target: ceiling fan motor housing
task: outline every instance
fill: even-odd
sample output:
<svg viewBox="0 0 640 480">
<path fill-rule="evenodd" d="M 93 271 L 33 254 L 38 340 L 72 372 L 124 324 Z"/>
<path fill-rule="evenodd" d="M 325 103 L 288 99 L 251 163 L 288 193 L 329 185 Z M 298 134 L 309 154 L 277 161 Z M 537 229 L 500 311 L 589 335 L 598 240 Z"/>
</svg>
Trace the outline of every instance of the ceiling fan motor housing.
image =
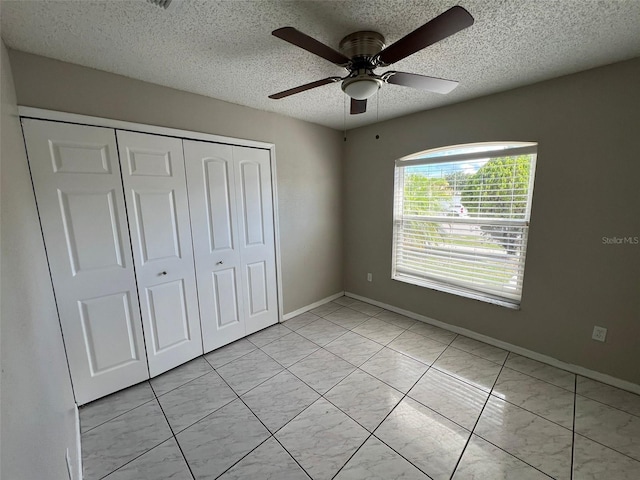
<svg viewBox="0 0 640 480">
<path fill-rule="evenodd" d="M 360 31 L 348 35 L 342 39 L 339 45 L 339 50 L 347 57 L 351 59 L 353 63 L 358 63 L 358 60 L 362 60 L 373 67 L 371 59 L 383 50 L 385 46 L 385 39 L 380 33 L 372 31 Z M 355 64 L 354 67 L 359 68 Z"/>
<path fill-rule="evenodd" d="M 357 100 L 365 100 L 377 92 L 383 82 L 374 76 L 373 70 L 376 66 L 375 60 L 375 56 L 383 50 L 385 46 L 385 38 L 380 34 L 373 31 L 360 31 L 348 35 L 342 39 L 339 45 L 340 52 L 351 60 L 347 68 L 350 72 L 349 77 L 344 80 L 341 86 L 343 91 L 350 97 Z"/>
</svg>

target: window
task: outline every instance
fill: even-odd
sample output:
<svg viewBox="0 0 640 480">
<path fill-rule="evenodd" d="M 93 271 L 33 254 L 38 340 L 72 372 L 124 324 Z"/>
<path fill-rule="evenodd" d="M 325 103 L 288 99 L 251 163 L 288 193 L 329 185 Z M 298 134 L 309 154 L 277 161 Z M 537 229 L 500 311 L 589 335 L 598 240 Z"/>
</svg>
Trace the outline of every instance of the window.
<svg viewBox="0 0 640 480">
<path fill-rule="evenodd" d="M 515 308 L 520 307 L 535 168 L 537 144 L 519 142 L 499 143 L 466 145 L 442 148 L 413 155 L 396 161 L 395 174 L 393 257 L 392 279 Z"/>
</svg>

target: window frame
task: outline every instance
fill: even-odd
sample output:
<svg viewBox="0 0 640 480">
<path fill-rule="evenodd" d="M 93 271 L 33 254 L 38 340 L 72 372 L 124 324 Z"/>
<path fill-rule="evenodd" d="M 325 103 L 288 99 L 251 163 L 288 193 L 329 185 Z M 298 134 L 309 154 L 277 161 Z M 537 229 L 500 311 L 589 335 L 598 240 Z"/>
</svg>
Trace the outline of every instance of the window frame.
<svg viewBox="0 0 640 480">
<path fill-rule="evenodd" d="M 528 231 L 531 213 L 536 169 L 538 144 L 534 142 L 484 142 L 478 143 L 447 146 L 428 150 L 400 158 L 395 161 L 394 172 L 392 262 L 391 278 L 393 280 L 485 302 L 513 309 L 519 310 L 522 298 L 528 241 Z M 402 223 L 412 219 L 420 221 L 455 224 L 490 225 L 510 225 L 524 227 L 523 254 L 518 267 L 522 269 L 522 277 L 519 299 L 510 299 L 476 289 L 460 280 L 449 281 L 428 276 L 428 272 L 417 275 L 404 272 L 397 265 L 398 252 L 399 230 L 403 228 Z M 524 219 L 449 217 L 425 215 L 404 215 L 404 167 L 478 160 L 517 156 L 530 155 L 530 170 L 526 209 Z M 496 148 L 447 155 L 442 153 L 455 150 L 480 148 L 493 147 Z M 402 196 L 398 191 L 399 185 L 402 189 Z"/>
</svg>

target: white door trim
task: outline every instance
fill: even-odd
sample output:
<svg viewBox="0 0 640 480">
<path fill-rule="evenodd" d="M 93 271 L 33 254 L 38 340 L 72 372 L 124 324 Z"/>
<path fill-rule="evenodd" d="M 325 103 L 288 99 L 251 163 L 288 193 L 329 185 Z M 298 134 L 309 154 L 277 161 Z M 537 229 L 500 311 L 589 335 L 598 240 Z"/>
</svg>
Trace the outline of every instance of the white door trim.
<svg viewBox="0 0 640 480">
<path fill-rule="evenodd" d="M 278 322 L 281 323 L 284 321 L 284 309 L 282 285 L 282 277 L 280 245 L 280 232 L 279 223 L 278 204 L 277 185 L 276 158 L 275 145 L 271 144 L 269 148 L 270 152 L 271 174 L 272 191 L 273 213 L 274 238 L 275 246 L 275 258 L 276 276 L 277 292 L 278 314 Z"/>
<path fill-rule="evenodd" d="M 56 111 L 30 107 L 18 106 L 18 115 L 23 118 L 30 118 L 80 124 L 92 126 L 97 126 L 137 132 L 154 134 L 172 137 L 182 138 L 258 148 L 269 149 L 275 145 L 271 143 L 242 139 L 211 134 L 137 123 L 91 116 Z"/>
<path fill-rule="evenodd" d="M 283 300 L 280 240 L 279 219 L 279 208 L 277 190 L 277 176 L 275 144 L 271 143 L 190 131 L 104 118 L 57 111 L 24 106 L 18 106 L 18 113 L 20 117 L 80 124 L 92 126 L 98 126 L 129 131 L 154 134 L 191 140 L 196 140 L 265 149 L 270 151 L 273 210 L 275 235 L 276 278 L 278 306 L 278 316 L 279 322 L 283 322 L 283 313 L 284 307 Z"/>
</svg>

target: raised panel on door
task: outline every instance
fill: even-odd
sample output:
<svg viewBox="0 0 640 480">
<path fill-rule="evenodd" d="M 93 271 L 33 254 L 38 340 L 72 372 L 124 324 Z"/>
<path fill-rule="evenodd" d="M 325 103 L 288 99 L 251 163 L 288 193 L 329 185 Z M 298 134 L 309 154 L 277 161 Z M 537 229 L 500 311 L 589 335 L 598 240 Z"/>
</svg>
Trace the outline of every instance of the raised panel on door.
<svg viewBox="0 0 640 480">
<path fill-rule="evenodd" d="M 123 247 L 121 242 L 122 234 L 119 227 L 119 221 L 115 198 L 117 192 L 113 189 L 98 191 L 88 191 L 68 190 L 57 188 L 57 193 L 63 230 L 66 242 L 66 248 L 72 275 L 74 276 L 86 271 L 123 267 Z"/>
<path fill-rule="evenodd" d="M 240 298 L 237 290 L 238 278 L 238 274 L 235 267 L 226 268 L 211 272 L 211 290 L 207 292 L 210 296 L 213 304 L 212 319 L 211 319 L 217 330 L 232 329 L 242 324 L 242 319 L 240 314 L 241 310 L 239 303 Z"/>
<path fill-rule="evenodd" d="M 141 265 L 145 265 L 150 262 L 181 258 L 180 237 L 178 230 L 178 225 L 175 194 L 174 190 L 155 190 L 149 191 L 142 189 L 132 189 L 134 215 L 137 231 L 138 242 L 136 246 L 139 250 Z"/>
<path fill-rule="evenodd" d="M 125 209 L 114 130 L 109 129 L 36 120 L 24 119 L 22 123 L 35 192 L 74 390 L 78 403 L 83 404 L 149 378 Z"/>
<path fill-rule="evenodd" d="M 192 336 L 189 325 L 184 280 L 175 280 L 169 282 L 157 284 L 145 289 L 147 306 L 149 313 L 151 331 L 148 333 L 151 338 L 150 347 L 153 354 L 157 355 L 177 347 L 192 340 Z"/>
<path fill-rule="evenodd" d="M 111 294 L 78 301 L 80 312 L 81 322 L 90 369 L 92 376 L 96 376 L 139 361 L 143 356 L 136 345 L 134 332 L 135 328 L 131 297 L 129 292 L 119 292 Z"/>
<path fill-rule="evenodd" d="M 241 265 L 238 245 L 236 201 L 232 147 L 228 145 L 184 140 L 185 158 L 192 224 L 192 232 L 200 308 L 204 350 L 207 352 L 241 338 L 246 335 L 241 279 Z"/>
<path fill-rule="evenodd" d="M 142 317 L 147 344 L 147 354 L 151 376 L 155 376 L 179 365 L 203 353 L 194 266 L 182 143 L 180 139 L 131 132 L 117 131 L 118 146 L 121 159 L 123 184 L 126 198 Z"/>
<path fill-rule="evenodd" d="M 247 329 L 248 334 L 277 323 L 278 315 L 274 227 L 270 159 L 269 151 L 261 149 L 234 146 L 233 150 L 236 194 L 238 205 L 238 234 L 240 241 L 241 271 Z"/>
</svg>

